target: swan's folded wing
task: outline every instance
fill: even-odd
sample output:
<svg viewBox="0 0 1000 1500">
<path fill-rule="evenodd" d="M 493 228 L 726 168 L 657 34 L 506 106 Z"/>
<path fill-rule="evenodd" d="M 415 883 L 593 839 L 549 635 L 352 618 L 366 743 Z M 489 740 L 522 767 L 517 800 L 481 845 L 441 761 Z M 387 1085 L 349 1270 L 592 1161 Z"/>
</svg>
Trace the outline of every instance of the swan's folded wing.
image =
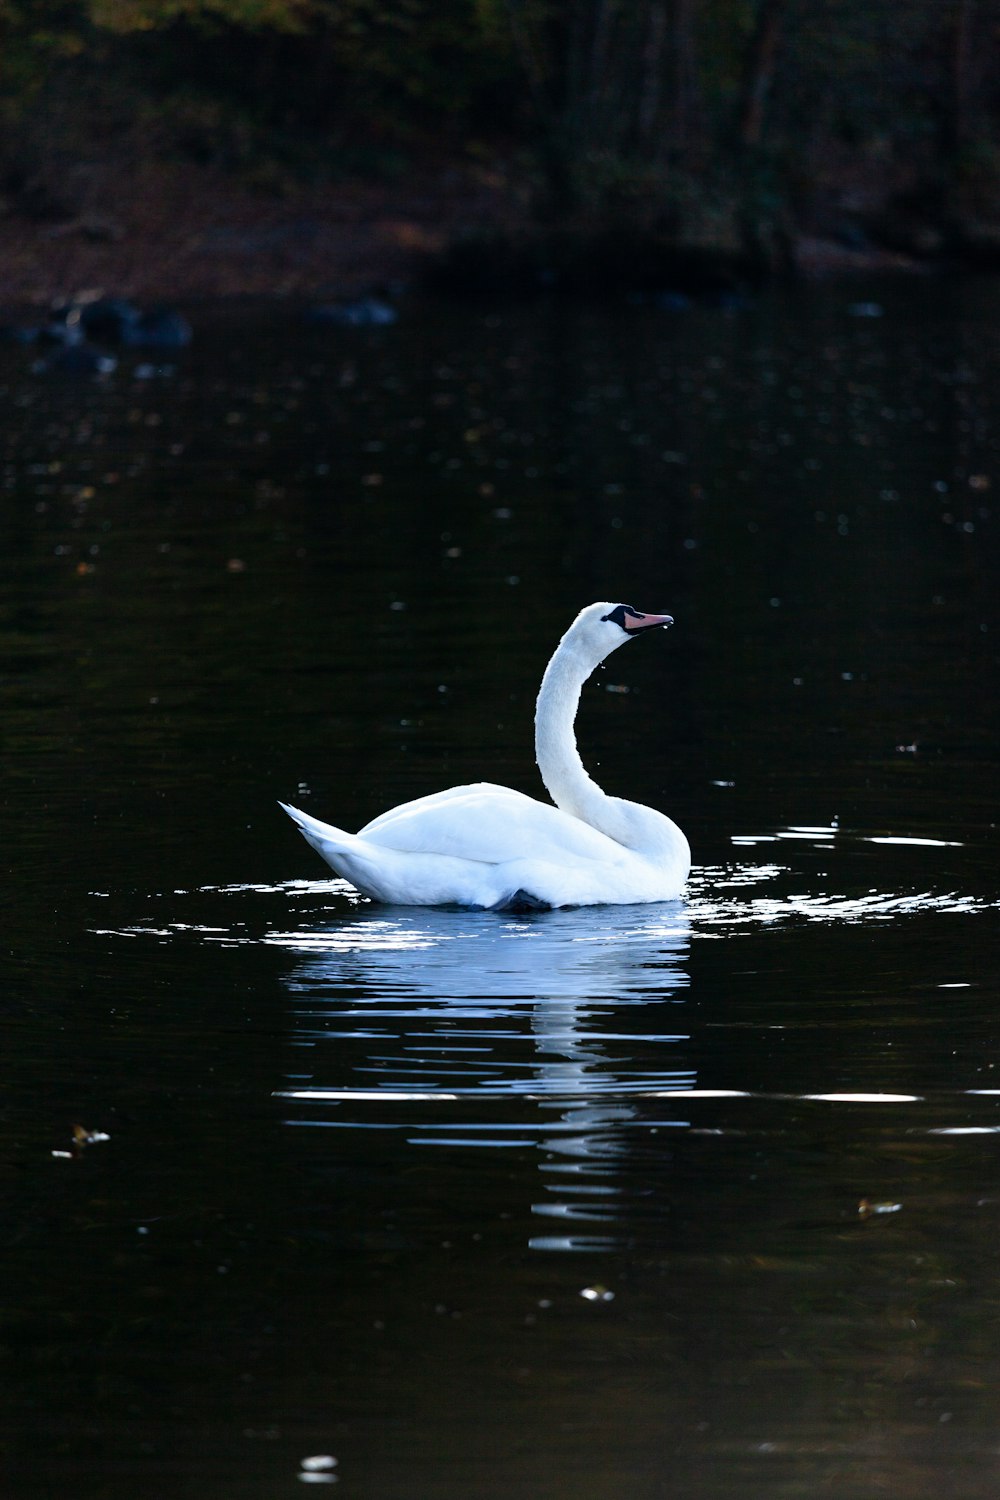
<svg viewBox="0 0 1000 1500">
<path fill-rule="evenodd" d="M 416 853 L 434 853 L 492 864 L 534 858 L 558 864 L 581 860 L 613 863 L 626 854 L 620 845 L 589 825 L 551 805 L 539 802 L 511 789 L 486 783 L 458 787 L 407 803 L 382 814 L 359 831 L 359 837 L 391 849 Z"/>
</svg>

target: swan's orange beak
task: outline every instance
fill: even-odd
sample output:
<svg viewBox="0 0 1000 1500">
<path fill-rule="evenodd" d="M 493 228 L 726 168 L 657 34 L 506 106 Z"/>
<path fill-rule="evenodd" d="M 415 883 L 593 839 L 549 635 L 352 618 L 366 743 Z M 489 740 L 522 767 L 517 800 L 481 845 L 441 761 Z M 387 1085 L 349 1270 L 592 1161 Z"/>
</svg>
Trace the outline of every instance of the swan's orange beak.
<svg viewBox="0 0 1000 1500">
<path fill-rule="evenodd" d="M 624 628 L 628 634 L 635 634 L 652 628 L 671 626 L 674 622 L 672 617 L 668 615 L 650 614 L 642 614 L 627 612 L 625 617 Z"/>
</svg>

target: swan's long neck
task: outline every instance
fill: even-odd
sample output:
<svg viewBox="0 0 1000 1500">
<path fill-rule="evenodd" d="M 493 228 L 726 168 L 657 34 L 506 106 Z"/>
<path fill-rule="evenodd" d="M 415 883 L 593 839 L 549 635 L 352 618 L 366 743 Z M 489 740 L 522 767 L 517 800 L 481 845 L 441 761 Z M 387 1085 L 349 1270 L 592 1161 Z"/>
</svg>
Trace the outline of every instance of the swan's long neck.
<svg viewBox="0 0 1000 1500">
<path fill-rule="evenodd" d="M 536 703 L 535 728 L 536 759 L 544 783 L 555 805 L 621 842 L 627 839 L 626 822 L 614 799 L 609 798 L 587 773 L 580 758 L 573 728 L 583 685 L 594 670 L 595 663 L 575 650 L 565 637 L 551 659 L 544 674 Z"/>
</svg>

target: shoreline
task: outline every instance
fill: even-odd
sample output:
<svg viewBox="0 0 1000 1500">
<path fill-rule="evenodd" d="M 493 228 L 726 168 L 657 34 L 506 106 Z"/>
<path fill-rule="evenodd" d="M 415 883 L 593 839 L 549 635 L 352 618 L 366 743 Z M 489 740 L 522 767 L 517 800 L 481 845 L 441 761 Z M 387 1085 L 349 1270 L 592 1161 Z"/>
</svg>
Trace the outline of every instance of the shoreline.
<svg viewBox="0 0 1000 1500">
<path fill-rule="evenodd" d="M 467 185 L 445 180 L 407 186 L 344 184 L 311 188 L 294 185 L 282 195 L 254 192 L 220 172 L 159 163 L 139 165 L 134 173 L 94 171 L 74 215 L 45 223 L 9 207 L 0 220 L 0 286 L 5 307 L 40 307 L 96 293 L 148 303 L 268 296 L 280 298 L 354 295 L 379 283 L 409 280 L 444 248 L 450 235 L 466 216 L 488 221 L 494 214 Z"/>
<path fill-rule="evenodd" d="M 464 240 L 483 243 L 486 290 L 490 290 L 489 245 L 532 243 L 530 218 L 497 175 L 445 169 L 399 183 L 346 183 L 316 187 L 293 184 L 282 194 L 256 192 L 221 172 L 170 163 L 140 163 L 133 172 L 92 169 L 75 215 L 48 222 L 31 218 L 10 205 L 0 220 L 0 283 L 4 309 L 36 308 L 96 295 L 119 297 L 146 304 L 249 298 L 316 300 L 356 297 L 375 288 L 423 284 L 433 276 L 438 289 L 448 288 L 448 250 Z M 944 260 L 920 259 L 877 246 L 850 248 L 834 240 L 799 232 L 791 239 L 788 271 L 764 279 L 812 281 L 889 274 L 917 275 L 949 271 Z M 498 296 L 525 290 L 533 273 L 522 267 L 522 285 L 496 288 Z M 688 261 L 702 254 L 709 264 L 716 251 L 687 250 Z M 730 261 L 733 282 L 739 282 L 738 257 Z M 664 273 L 663 290 L 672 287 L 669 271 Z"/>
</svg>

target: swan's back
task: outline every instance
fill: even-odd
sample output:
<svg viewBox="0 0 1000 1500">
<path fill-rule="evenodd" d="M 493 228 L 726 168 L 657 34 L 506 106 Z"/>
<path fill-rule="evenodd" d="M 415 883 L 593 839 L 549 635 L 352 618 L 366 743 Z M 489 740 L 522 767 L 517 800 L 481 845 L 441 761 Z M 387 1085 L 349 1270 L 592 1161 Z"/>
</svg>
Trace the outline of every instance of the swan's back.
<svg viewBox="0 0 1000 1500">
<path fill-rule="evenodd" d="M 358 837 L 381 847 L 412 853 L 432 853 L 492 864 L 504 863 L 529 857 L 558 863 L 578 859 L 615 864 L 625 852 L 613 840 L 570 814 L 504 786 L 478 782 L 425 796 L 382 814 L 359 831 Z"/>
</svg>

